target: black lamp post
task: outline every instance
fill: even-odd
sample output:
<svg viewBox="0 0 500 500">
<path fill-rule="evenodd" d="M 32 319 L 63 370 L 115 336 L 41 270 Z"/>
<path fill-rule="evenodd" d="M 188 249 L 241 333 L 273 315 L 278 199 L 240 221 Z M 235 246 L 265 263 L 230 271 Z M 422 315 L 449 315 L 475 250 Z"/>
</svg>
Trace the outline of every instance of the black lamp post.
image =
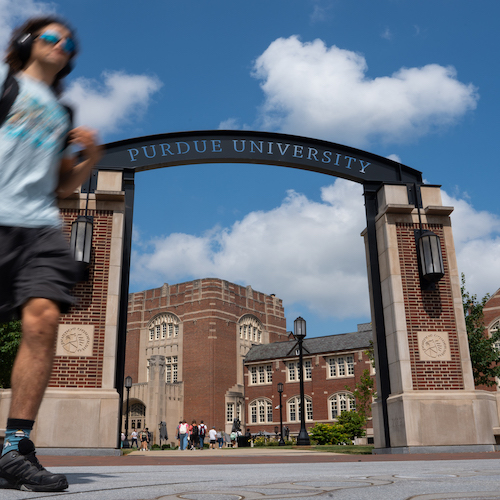
<svg viewBox="0 0 500 500">
<path fill-rule="evenodd" d="M 298 317 L 294 322 L 294 336 L 297 341 L 299 349 L 299 369 L 300 391 L 300 406 L 301 426 L 299 434 L 297 438 L 297 445 L 310 445 L 309 437 L 305 425 L 305 413 L 306 413 L 304 392 L 303 371 L 303 341 L 306 336 L 306 322 L 302 317 Z"/>
<path fill-rule="evenodd" d="M 283 438 L 283 428 L 282 407 L 282 400 L 283 386 L 283 382 L 282 384 L 281 382 L 277 384 L 277 388 L 279 395 L 280 402 L 279 406 L 280 412 L 280 435 L 279 446 L 284 446 L 285 442 Z"/>
<path fill-rule="evenodd" d="M 130 389 L 132 386 L 132 379 L 129 375 L 125 379 L 125 387 L 127 390 L 127 399 L 126 410 L 125 431 L 125 439 L 123 444 L 123 448 L 129 448 L 130 446 L 128 439 L 128 435 L 129 415 L 129 395 Z"/>
</svg>

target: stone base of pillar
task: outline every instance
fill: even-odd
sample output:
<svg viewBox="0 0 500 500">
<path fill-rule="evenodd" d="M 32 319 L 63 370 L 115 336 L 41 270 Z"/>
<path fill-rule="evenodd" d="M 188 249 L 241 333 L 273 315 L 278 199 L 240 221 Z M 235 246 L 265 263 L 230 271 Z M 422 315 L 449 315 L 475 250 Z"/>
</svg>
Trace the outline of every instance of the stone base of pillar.
<svg viewBox="0 0 500 500">
<path fill-rule="evenodd" d="M 409 391 L 402 394 L 390 396 L 387 401 L 391 447 L 387 449 L 384 439 L 381 402 L 375 402 L 373 406 L 373 417 L 375 440 L 375 453 L 420 453 L 494 451 L 496 443 L 493 428 L 498 426 L 498 413 L 495 393 L 486 391 Z"/>
<path fill-rule="evenodd" d="M 119 433 L 118 421 L 119 409 L 119 396 L 116 390 L 104 389 L 86 389 L 50 388 L 46 392 L 31 435 L 38 449 L 49 448 L 116 449 L 118 445 Z M 3 427 L 7 419 L 10 403 L 10 390 L 1 390 L 0 395 L 0 421 Z"/>
<path fill-rule="evenodd" d="M 497 445 L 471 445 L 469 446 L 431 446 L 409 447 L 382 448 L 373 450 L 373 454 L 421 454 L 444 453 L 471 453 L 490 452 L 499 451 L 500 447 Z"/>
</svg>

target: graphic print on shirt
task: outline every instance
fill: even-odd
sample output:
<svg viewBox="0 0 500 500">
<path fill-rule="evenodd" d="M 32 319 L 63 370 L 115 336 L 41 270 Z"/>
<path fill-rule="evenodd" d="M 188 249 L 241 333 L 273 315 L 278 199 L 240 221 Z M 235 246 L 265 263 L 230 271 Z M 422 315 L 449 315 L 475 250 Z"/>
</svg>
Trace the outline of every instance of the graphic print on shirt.
<svg viewBox="0 0 500 500">
<path fill-rule="evenodd" d="M 67 114 L 64 108 L 56 102 L 51 102 L 43 103 L 30 95 L 24 94 L 19 96 L 15 103 L 10 115 L 4 126 L 4 131 L 6 138 L 19 139 L 25 144 L 35 148 L 42 148 L 45 150 L 50 150 L 57 146 L 66 133 L 68 124 L 67 119 Z"/>
</svg>

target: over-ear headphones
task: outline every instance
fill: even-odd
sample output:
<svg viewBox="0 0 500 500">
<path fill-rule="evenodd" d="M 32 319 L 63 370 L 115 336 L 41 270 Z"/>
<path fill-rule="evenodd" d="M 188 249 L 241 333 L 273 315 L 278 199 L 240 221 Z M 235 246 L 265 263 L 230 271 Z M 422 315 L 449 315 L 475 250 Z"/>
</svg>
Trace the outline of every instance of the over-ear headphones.
<svg viewBox="0 0 500 500">
<path fill-rule="evenodd" d="M 23 33 L 15 40 L 14 45 L 20 59 L 24 68 L 29 59 L 31 55 L 32 46 L 35 39 L 32 33 Z M 60 78 L 63 78 L 71 72 L 73 68 L 71 61 L 68 61 L 67 65 L 56 75 Z"/>
</svg>

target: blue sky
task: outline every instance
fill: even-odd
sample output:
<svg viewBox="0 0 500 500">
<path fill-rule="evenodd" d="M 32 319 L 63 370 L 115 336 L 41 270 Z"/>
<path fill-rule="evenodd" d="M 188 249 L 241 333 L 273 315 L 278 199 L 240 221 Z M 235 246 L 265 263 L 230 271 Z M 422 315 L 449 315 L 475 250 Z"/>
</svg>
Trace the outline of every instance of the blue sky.
<svg viewBox="0 0 500 500">
<path fill-rule="evenodd" d="M 75 105 L 77 121 L 98 128 L 102 142 L 175 131 L 232 128 L 278 132 L 315 137 L 352 146 L 395 159 L 422 172 L 428 183 L 442 185 L 444 204 L 456 206 L 452 216 L 459 269 L 466 274 L 469 290 L 481 296 L 500 288 L 499 125 L 497 21 L 500 15 L 498 0 L 378 0 L 312 0 L 192 1 L 68 0 L 48 3 L 29 0 L 3 0 L 0 4 L 0 42 L 4 47 L 10 28 L 34 12 L 57 12 L 76 26 L 82 48 L 75 70 L 68 80 L 66 99 Z M 356 330 L 356 323 L 369 321 L 368 289 L 363 245 L 364 211 L 360 186 L 315 173 L 262 165 L 203 165 L 177 167 L 142 173 L 137 176 L 131 292 L 214 275 L 284 299 L 289 330 L 298 315 L 306 318 L 310 337 Z"/>
</svg>

